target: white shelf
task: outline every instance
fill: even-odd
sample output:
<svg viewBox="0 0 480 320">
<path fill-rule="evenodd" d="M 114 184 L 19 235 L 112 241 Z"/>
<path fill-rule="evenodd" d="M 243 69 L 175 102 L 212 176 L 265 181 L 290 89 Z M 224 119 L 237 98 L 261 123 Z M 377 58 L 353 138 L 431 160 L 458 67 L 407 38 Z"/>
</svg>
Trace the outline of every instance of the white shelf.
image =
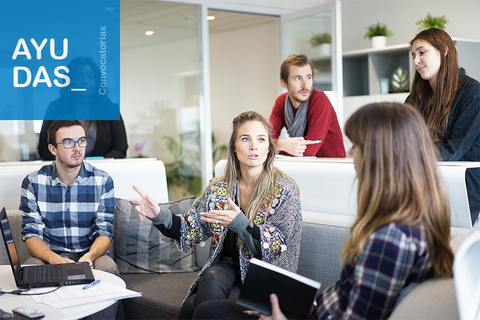
<svg viewBox="0 0 480 320">
<path fill-rule="evenodd" d="M 366 55 L 374 53 L 382 53 L 380 54 L 398 51 L 402 51 L 406 49 L 410 50 L 410 48 L 409 44 L 398 44 L 400 45 L 395 45 L 387 46 L 383 48 L 375 49 L 372 48 L 366 49 L 357 50 L 345 52 L 343 53 L 343 57 L 352 57 L 357 56 Z"/>
<path fill-rule="evenodd" d="M 413 64 L 411 57 L 410 48 L 409 44 L 401 44 L 384 47 L 380 49 L 372 49 L 374 48 L 345 52 L 343 55 L 343 71 L 344 93 L 344 97 L 367 95 L 365 96 L 380 94 L 380 78 L 390 78 L 392 74 L 397 67 L 402 67 L 408 72 L 410 84 L 413 78 L 412 76 Z M 389 92 L 394 92 L 393 88 L 389 88 Z"/>
<path fill-rule="evenodd" d="M 380 87 L 379 83 L 381 77 L 386 77 L 390 78 L 391 73 L 396 66 L 401 65 L 409 72 L 410 86 L 413 80 L 414 70 L 413 60 L 411 56 L 411 50 L 409 44 L 402 44 L 385 47 L 381 49 L 366 49 L 344 52 L 343 57 L 343 85 L 344 89 L 343 108 L 343 119 L 345 120 L 359 108 L 364 105 L 377 102 L 396 102 L 403 103 L 410 92 L 380 94 Z M 458 54 L 459 66 L 465 68 L 468 75 L 476 79 L 480 79 L 480 65 L 477 60 L 480 56 L 480 41 L 464 39 L 453 38 Z M 347 139 L 345 142 L 347 148 L 350 143 Z"/>
</svg>

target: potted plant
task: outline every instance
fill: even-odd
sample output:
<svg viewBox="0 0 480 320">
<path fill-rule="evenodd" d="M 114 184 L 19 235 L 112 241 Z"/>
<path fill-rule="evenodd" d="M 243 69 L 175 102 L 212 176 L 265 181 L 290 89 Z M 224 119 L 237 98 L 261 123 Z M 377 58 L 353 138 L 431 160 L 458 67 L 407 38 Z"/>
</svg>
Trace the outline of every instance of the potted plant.
<svg viewBox="0 0 480 320">
<path fill-rule="evenodd" d="M 309 41 L 312 47 L 314 48 L 318 48 L 319 55 L 330 55 L 331 53 L 331 40 L 332 42 L 331 34 L 327 33 L 313 33 L 312 36 Z"/>
<path fill-rule="evenodd" d="M 445 15 L 436 17 L 431 15 L 429 12 L 425 17 L 426 18 L 417 21 L 416 23 L 419 27 L 418 31 L 424 30 L 430 28 L 434 28 L 445 29 L 445 25 L 448 21 L 445 16 Z"/>
<path fill-rule="evenodd" d="M 198 195 L 202 189 L 202 184 L 201 169 L 199 160 L 201 156 L 199 148 L 195 148 L 200 138 L 200 133 L 198 129 L 193 131 L 180 134 L 180 142 L 172 137 L 167 135 L 160 137 L 165 143 L 168 150 L 173 156 L 174 160 L 172 163 L 165 163 L 168 188 L 177 187 L 173 192 L 179 193 L 183 197 Z M 215 163 L 227 157 L 228 147 L 226 144 L 216 145 L 216 140 L 212 133 L 212 144 L 214 147 L 212 156 Z M 176 198 L 171 196 L 171 198 Z"/>
<path fill-rule="evenodd" d="M 387 26 L 383 24 L 383 25 L 378 22 L 376 23 L 378 24 L 373 24 L 368 27 L 366 33 L 364 37 L 372 40 L 372 45 L 374 49 L 385 47 L 386 43 L 386 37 L 390 37 L 394 34 L 389 30 L 388 30 Z"/>
</svg>

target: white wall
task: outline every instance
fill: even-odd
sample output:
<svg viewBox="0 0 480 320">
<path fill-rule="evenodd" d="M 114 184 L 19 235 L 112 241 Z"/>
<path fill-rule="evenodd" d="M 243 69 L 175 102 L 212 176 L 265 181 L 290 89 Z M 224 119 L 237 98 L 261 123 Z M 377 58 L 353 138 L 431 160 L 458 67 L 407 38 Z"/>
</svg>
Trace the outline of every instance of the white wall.
<svg viewBox="0 0 480 320">
<path fill-rule="evenodd" d="M 475 0 L 361 0 L 346 0 L 341 2 L 342 8 L 342 34 L 343 52 L 348 51 L 371 48 L 371 41 L 363 38 L 369 25 L 379 22 L 386 25 L 395 34 L 387 40 L 387 45 L 391 45 L 407 43 L 418 33 L 418 26 L 414 23 L 423 18 L 429 13 L 434 16 L 440 16 L 445 15 L 448 22 L 445 30 L 453 37 L 480 40 L 480 1 Z"/>
<path fill-rule="evenodd" d="M 214 34 L 210 36 L 211 95 L 212 130 L 216 140 L 216 144 L 228 144 L 231 132 L 231 124 L 234 117 L 244 111 L 253 110 L 258 112 L 268 119 L 275 100 L 279 93 L 279 32 L 277 23 L 271 23 L 229 31 Z"/>
</svg>

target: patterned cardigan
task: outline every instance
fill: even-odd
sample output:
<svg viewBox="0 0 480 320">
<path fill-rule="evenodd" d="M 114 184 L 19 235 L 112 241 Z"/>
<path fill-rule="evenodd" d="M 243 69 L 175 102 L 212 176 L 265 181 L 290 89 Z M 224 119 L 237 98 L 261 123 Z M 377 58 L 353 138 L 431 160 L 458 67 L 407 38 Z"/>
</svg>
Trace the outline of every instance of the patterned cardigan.
<svg viewBox="0 0 480 320">
<path fill-rule="evenodd" d="M 261 256 L 253 255 L 247 246 L 242 243 L 239 248 L 239 258 L 242 283 L 244 281 L 250 259 L 254 257 L 293 272 L 297 272 L 300 250 L 302 226 L 302 215 L 300 199 L 298 188 L 291 177 L 278 175 L 275 190 L 267 199 L 252 222 L 260 228 L 260 238 Z M 195 292 L 198 281 L 207 268 L 218 261 L 228 229 L 221 226 L 201 221 L 200 213 L 214 209 L 222 210 L 227 203 L 227 181 L 222 181 L 209 187 L 204 196 L 196 199 L 188 213 L 184 214 L 181 220 L 181 237 L 177 245 L 180 250 L 187 251 L 195 245 L 200 243 L 211 237 L 213 238 L 210 249 L 210 257 L 192 284 L 184 301 Z M 238 181 L 234 181 L 232 197 L 236 197 Z"/>
</svg>

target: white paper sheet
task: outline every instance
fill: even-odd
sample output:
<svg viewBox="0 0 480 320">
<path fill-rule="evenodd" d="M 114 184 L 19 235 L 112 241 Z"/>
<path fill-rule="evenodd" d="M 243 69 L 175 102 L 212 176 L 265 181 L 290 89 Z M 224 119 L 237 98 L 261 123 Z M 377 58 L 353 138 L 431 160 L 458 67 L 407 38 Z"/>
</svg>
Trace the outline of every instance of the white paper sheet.
<svg viewBox="0 0 480 320">
<path fill-rule="evenodd" d="M 141 293 L 120 287 L 108 282 L 102 282 L 85 290 L 83 290 L 84 285 L 65 286 L 51 293 L 39 295 L 32 295 L 32 298 L 38 303 L 43 303 L 51 306 L 55 308 L 63 308 L 107 300 L 117 300 L 127 298 L 138 297 L 142 295 Z M 52 290 L 51 286 L 50 288 L 40 288 L 32 289 L 28 291 L 29 294 L 46 292 Z"/>
</svg>

